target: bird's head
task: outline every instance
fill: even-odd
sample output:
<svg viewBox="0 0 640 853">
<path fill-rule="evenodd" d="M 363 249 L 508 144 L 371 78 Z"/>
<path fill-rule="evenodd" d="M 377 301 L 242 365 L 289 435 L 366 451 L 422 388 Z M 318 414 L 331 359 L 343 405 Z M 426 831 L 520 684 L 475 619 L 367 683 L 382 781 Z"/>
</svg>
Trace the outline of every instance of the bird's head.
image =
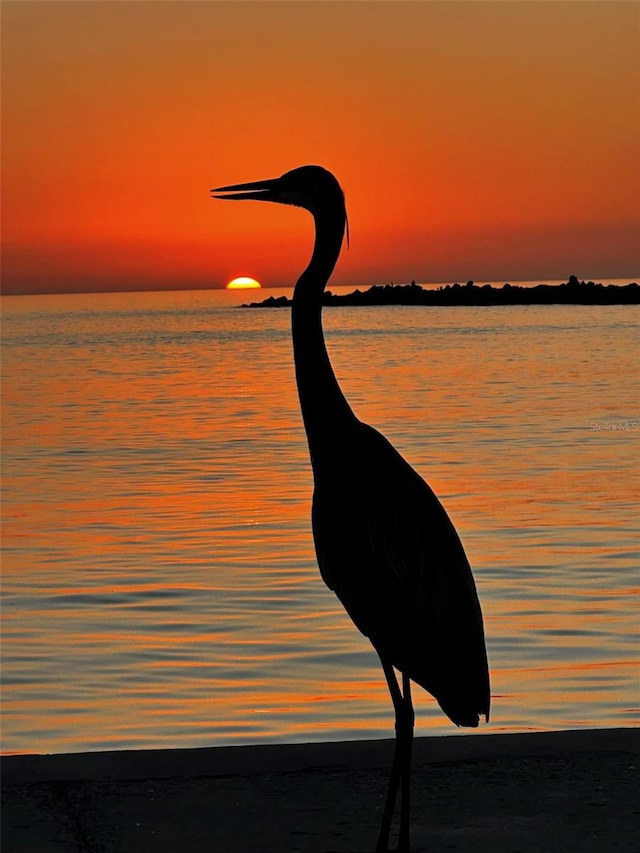
<svg viewBox="0 0 640 853">
<path fill-rule="evenodd" d="M 344 194 L 334 175 L 323 167 L 312 165 L 308 165 L 291 170 L 278 178 L 216 188 L 211 190 L 212 196 L 219 199 L 238 200 L 258 200 L 298 206 L 310 211 L 314 216 L 324 210 L 340 207 L 344 208 Z"/>
</svg>

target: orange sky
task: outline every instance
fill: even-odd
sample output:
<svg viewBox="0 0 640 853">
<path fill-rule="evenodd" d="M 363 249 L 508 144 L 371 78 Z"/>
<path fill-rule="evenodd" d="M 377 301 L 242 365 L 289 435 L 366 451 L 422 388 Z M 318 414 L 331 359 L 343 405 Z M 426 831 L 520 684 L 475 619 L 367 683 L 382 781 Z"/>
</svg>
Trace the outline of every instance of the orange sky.
<svg viewBox="0 0 640 853">
<path fill-rule="evenodd" d="M 268 204 L 227 204 L 209 199 L 211 186 L 271 177 L 304 163 L 320 163 L 334 171 L 346 191 L 352 247 L 340 260 L 334 283 L 567 278 L 636 278 L 640 272 L 640 162 L 640 52 L 638 3 L 622 2 L 283 2 L 5 2 L 3 6 L 3 290 L 13 292 L 219 287 L 236 275 L 253 275 L 265 285 L 293 284 L 311 252 L 312 219 L 302 211 Z"/>
</svg>

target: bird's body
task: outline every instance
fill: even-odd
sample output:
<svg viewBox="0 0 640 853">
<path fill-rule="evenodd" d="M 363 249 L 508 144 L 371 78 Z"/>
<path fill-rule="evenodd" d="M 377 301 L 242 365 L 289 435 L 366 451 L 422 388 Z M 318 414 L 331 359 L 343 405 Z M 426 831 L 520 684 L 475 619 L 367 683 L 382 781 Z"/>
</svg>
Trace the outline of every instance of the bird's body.
<svg viewBox="0 0 640 853">
<path fill-rule="evenodd" d="M 402 806 L 399 850 L 409 851 L 409 774 L 413 720 L 410 679 L 421 685 L 435 697 L 444 711 L 456 725 L 477 726 L 480 714 L 489 719 L 489 679 L 481 611 L 471 570 L 458 535 L 444 508 L 427 484 L 378 431 L 357 419 L 337 383 L 326 349 L 321 322 L 322 294 L 340 253 L 346 220 L 343 192 L 333 175 L 320 167 L 307 165 L 274 180 L 220 188 L 218 198 L 268 200 L 305 207 L 315 216 L 316 236 L 312 259 L 295 286 L 292 311 L 292 333 L 297 385 L 314 475 L 312 525 L 318 564 L 325 583 L 334 591 L 359 630 L 369 638 L 380 658 L 396 712 L 396 749 L 377 850 L 386 851 L 397 789 L 402 780 Z M 402 692 L 393 673 L 394 666 L 402 675 Z"/>
<path fill-rule="evenodd" d="M 319 569 L 326 584 L 335 592 L 359 630 L 369 638 L 379 655 L 432 694 L 456 725 L 477 726 L 479 714 L 488 714 L 489 696 L 481 616 L 473 579 L 460 540 L 449 518 L 431 489 L 382 435 L 369 426 L 356 420 L 349 435 L 343 437 L 333 465 L 315 476 L 312 519 Z"/>
</svg>

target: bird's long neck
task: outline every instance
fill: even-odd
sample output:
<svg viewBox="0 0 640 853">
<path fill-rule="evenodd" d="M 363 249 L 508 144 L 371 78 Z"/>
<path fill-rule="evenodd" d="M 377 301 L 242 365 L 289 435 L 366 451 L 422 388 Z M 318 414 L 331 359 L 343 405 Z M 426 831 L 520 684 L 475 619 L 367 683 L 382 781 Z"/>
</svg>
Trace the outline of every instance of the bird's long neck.
<svg viewBox="0 0 640 853">
<path fill-rule="evenodd" d="M 294 292 L 292 310 L 292 332 L 296 378 L 301 408 L 313 464 L 338 441 L 346 426 L 355 421 L 355 417 L 341 390 L 331 366 L 324 339 L 321 316 L 323 291 L 339 257 L 345 226 L 345 207 L 315 214 L 316 235 L 313 253 L 309 264 L 298 280 Z"/>
</svg>

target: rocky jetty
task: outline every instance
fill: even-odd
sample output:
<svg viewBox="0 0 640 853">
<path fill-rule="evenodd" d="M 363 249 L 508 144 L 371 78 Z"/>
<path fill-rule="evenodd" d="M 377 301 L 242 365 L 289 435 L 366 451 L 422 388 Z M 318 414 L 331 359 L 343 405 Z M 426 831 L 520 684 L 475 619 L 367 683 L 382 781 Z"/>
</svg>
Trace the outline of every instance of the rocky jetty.
<svg viewBox="0 0 640 853">
<path fill-rule="evenodd" d="M 364 291 L 357 289 L 341 296 L 326 290 L 323 300 L 324 305 L 360 306 L 381 305 L 449 305 L 473 306 L 557 304 L 585 304 L 604 305 L 640 303 L 640 286 L 635 282 L 623 286 L 581 281 L 573 274 L 567 282 L 559 285 L 540 284 L 528 287 L 506 283 L 499 288 L 489 284 L 481 285 L 468 281 L 464 286 L 457 283 L 432 289 L 424 288 L 414 282 L 404 285 L 374 285 Z M 271 296 L 260 302 L 254 302 L 242 307 L 286 307 L 291 305 L 292 298 Z"/>
</svg>

